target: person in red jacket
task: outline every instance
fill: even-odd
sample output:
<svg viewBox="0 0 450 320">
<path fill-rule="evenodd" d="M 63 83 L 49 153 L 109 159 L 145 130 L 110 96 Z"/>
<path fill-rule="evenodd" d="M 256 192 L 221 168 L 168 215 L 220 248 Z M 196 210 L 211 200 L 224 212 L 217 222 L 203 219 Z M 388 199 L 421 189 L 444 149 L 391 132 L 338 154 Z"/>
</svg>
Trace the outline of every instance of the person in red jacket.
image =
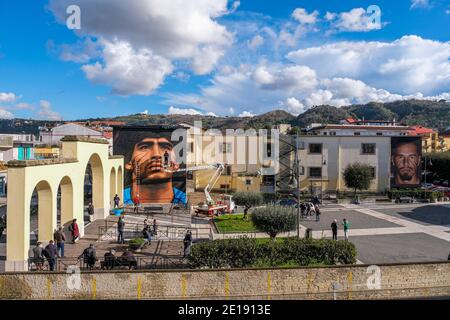
<svg viewBox="0 0 450 320">
<path fill-rule="evenodd" d="M 140 198 L 138 192 L 133 199 L 134 207 L 134 213 L 138 213 L 138 209 L 140 205 Z"/>
<path fill-rule="evenodd" d="M 79 229 L 77 223 L 76 224 L 77 219 L 73 219 L 73 220 L 70 226 L 69 227 L 69 231 L 71 232 L 73 244 L 78 239 L 80 235 L 79 233 Z"/>
</svg>

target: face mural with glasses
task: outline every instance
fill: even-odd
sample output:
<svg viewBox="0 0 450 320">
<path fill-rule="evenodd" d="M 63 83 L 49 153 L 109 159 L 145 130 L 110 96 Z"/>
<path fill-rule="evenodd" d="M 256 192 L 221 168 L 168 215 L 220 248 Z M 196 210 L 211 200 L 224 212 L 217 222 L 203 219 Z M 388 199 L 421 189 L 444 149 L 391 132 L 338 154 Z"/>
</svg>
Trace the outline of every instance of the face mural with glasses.
<svg viewBox="0 0 450 320">
<path fill-rule="evenodd" d="M 415 187 L 421 185 L 421 157 L 422 159 L 421 137 L 391 137 L 391 187 Z"/>
</svg>

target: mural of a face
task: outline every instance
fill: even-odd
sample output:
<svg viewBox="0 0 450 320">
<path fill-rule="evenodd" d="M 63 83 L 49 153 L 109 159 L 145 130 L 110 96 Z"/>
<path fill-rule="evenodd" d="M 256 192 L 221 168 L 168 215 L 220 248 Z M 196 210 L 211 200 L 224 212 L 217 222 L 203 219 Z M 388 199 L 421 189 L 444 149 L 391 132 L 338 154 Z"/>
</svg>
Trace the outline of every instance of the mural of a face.
<svg viewBox="0 0 450 320">
<path fill-rule="evenodd" d="M 146 184 L 159 183 L 173 179 L 172 178 L 172 171 L 177 170 L 179 166 L 171 160 L 168 168 L 164 168 L 164 155 L 167 151 L 169 155 L 169 159 L 174 159 L 173 150 L 173 145 L 167 138 L 145 138 L 134 145 L 131 161 L 127 166 L 127 169 L 132 170 L 135 178 L 139 180 L 141 184 Z"/>
<path fill-rule="evenodd" d="M 421 161 L 420 149 L 418 151 L 417 143 L 413 142 L 403 142 L 405 143 L 400 143 L 395 147 L 392 160 L 395 171 L 395 184 L 399 186 L 404 185 L 416 185 L 420 184 L 420 177 L 419 172 Z"/>
</svg>

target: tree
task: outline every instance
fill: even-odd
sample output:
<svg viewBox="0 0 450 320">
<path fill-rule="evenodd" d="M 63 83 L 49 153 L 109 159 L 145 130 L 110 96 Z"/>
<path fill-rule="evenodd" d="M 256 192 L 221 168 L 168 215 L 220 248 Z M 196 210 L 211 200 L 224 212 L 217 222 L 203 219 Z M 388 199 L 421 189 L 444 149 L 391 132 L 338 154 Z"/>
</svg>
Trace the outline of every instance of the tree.
<svg viewBox="0 0 450 320">
<path fill-rule="evenodd" d="M 255 206 L 261 205 L 262 204 L 264 199 L 263 198 L 262 194 L 258 192 L 246 192 L 240 191 L 242 192 L 237 192 L 233 194 L 232 198 L 235 204 L 241 206 L 246 206 L 249 208 Z"/>
<path fill-rule="evenodd" d="M 297 219 L 296 212 L 293 207 L 288 207 L 273 205 L 269 205 L 261 208 L 256 208 L 253 212 L 251 217 L 252 221 L 256 228 L 262 231 L 267 233 L 271 239 L 274 239 L 278 233 L 291 231 L 296 229 Z"/>
<path fill-rule="evenodd" d="M 356 194 L 357 190 L 365 190 L 369 189 L 371 183 L 374 178 L 372 172 L 373 168 L 369 165 L 356 162 L 357 163 L 349 164 L 345 169 L 343 174 L 346 187 L 354 189 L 354 195 L 356 199 Z"/>
</svg>

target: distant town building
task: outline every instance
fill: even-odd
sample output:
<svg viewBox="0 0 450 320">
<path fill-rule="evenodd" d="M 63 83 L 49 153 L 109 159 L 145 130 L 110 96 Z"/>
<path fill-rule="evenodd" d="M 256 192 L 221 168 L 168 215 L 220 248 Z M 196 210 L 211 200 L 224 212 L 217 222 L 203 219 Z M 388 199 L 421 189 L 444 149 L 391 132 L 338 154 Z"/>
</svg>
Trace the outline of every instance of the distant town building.
<svg viewBox="0 0 450 320">
<path fill-rule="evenodd" d="M 0 162 L 7 162 L 11 160 L 28 160 L 34 158 L 34 147 L 37 142 L 34 135 L 30 134 L 0 134 Z"/>
</svg>

